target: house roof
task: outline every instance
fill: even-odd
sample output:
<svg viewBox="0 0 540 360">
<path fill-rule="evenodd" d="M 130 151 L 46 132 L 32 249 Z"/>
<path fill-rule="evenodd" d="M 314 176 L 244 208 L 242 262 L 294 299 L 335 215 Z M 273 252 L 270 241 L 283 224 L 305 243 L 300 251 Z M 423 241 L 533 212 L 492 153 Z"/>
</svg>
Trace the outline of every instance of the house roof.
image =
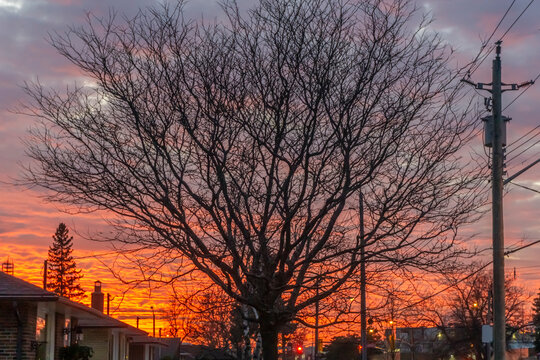
<svg viewBox="0 0 540 360">
<path fill-rule="evenodd" d="M 39 287 L 20 279 L 0 271 L 0 300 L 19 300 L 42 301 L 56 301 L 59 297 L 54 293 L 45 290 Z"/>
<path fill-rule="evenodd" d="M 137 344 L 151 344 L 158 345 L 163 347 L 167 347 L 168 345 L 166 342 L 162 341 L 162 339 L 149 336 L 134 336 L 132 339 L 132 343 Z"/>
<path fill-rule="evenodd" d="M 146 336 L 147 332 L 136 328 L 128 324 L 104 314 L 100 311 L 57 295 L 57 294 L 45 290 L 28 282 L 0 271 L 0 300 L 15 300 L 38 301 L 56 301 L 60 308 L 71 308 L 70 312 L 79 318 L 79 326 L 89 328 L 125 328 L 126 333 L 131 336 Z"/>
<path fill-rule="evenodd" d="M 57 300 L 62 304 L 72 307 L 91 315 L 92 316 L 81 318 L 80 317 L 78 325 L 83 328 L 124 328 L 127 334 L 132 336 L 137 335 L 147 336 L 147 332 L 136 328 L 128 324 L 107 315 L 98 310 L 62 297 Z"/>
</svg>

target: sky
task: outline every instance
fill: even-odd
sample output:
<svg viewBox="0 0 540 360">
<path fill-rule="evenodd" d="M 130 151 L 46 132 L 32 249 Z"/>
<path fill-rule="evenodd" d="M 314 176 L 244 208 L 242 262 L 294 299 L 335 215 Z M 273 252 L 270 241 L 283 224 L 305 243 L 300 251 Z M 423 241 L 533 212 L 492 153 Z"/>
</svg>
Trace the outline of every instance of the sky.
<svg viewBox="0 0 540 360">
<path fill-rule="evenodd" d="M 65 31 L 68 26 L 82 24 L 88 11 L 98 15 L 105 14 L 112 8 L 129 15 L 139 8 L 154 4 L 155 0 L 0 0 L 0 111 L 0 261 L 4 262 L 9 257 L 15 262 L 15 275 L 40 285 L 42 267 L 52 235 L 60 222 L 66 223 L 74 236 L 74 254 L 85 275 L 82 285 L 90 291 L 95 280 L 102 280 L 104 291 L 112 293 L 114 314 L 133 322 L 133 314 L 127 310 L 138 309 L 143 316 L 141 328 L 151 329 L 149 307 L 154 304 L 159 308 L 166 297 L 166 290 L 151 293 L 145 290 L 130 291 L 121 303 L 120 282 L 113 278 L 107 268 L 115 260 L 107 244 L 91 241 L 92 235 L 107 228 L 102 214 L 68 214 L 57 204 L 45 203 L 38 189 L 27 189 L 13 185 L 27 162 L 23 140 L 36 120 L 13 112 L 26 99 L 21 87 L 25 81 L 38 81 L 54 87 L 61 87 L 82 79 L 80 72 L 57 53 L 47 41 L 47 34 Z M 508 0 L 431 0 L 417 3 L 421 10 L 430 13 L 434 20 L 429 29 L 439 32 L 448 43 L 456 49 L 456 61 L 462 64 L 474 58 L 483 40 L 488 39 L 510 4 Z M 505 110 L 504 114 L 513 118 L 507 128 L 508 140 L 507 168 L 509 176 L 540 157 L 540 116 L 540 82 L 522 94 L 518 91 L 504 93 L 503 108 L 517 96 L 521 96 Z M 502 51 L 503 83 L 521 83 L 540 75 L 540 1 L 533 2 L 504 37 Z M 514 185 L 509 185 L 504 199 L 506 245 L 515 247 L 540 240 L 540 194 Z M 518 279 L 530 292 L 536 292 L 540 285 L 540 243 L 512 255 L 506 260 L 507 271 L 512 272 L 515 267 Z M 220 15 L 219 5 L 213 0 L 191 0 L 186 7 L 187 17 L 213 18 Z M 489 212 L 481 221 L 465 229 L 465 233 L 476 235 L 469 241 L 480 248 L 489 248 L 491 233 Z M 500 38 L 529 4 L 531 0 L 516 0 L 490 42 Z M 514 181 L 519 184 L 540 191 L 540 163 Z M 472 81 L 490 83 L 492 53 L 472 76 Z M 475 101 L 482 102 L 482 97 L 471 90 L 470 95 Z M 481 138 L 476 149 L 482 151 Z"/>
</svg>

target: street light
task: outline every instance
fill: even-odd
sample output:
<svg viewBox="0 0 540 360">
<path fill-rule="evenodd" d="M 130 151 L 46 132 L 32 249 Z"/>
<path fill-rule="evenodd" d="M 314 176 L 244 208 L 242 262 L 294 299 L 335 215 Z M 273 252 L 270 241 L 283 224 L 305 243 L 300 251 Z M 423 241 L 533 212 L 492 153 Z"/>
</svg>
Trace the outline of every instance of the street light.
<svg viewBox="0 0 540 360">
<path fill-rule="evenodd" d="M 394 321 L 390 319 L 389 323 L 391 327 L 391 331 L 389 339 L 390 350 L 391 354 L 391 358 L 392 360 L 395 359 L 396 347 L 396 336 L 394 332 Z"/>
<path fill-rule="evenodd" d="M 153 319 L 153 337 L 155 337 L 155 315 L 154 308 L 152 305 L 151 307 Z"/>
</svg>

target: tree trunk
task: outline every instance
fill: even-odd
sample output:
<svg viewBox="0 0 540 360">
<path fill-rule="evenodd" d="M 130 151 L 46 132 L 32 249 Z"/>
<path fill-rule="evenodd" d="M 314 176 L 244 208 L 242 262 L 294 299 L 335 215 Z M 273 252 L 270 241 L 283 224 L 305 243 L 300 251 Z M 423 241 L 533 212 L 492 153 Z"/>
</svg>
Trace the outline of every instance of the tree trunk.
<svg viewBox="0 0 540 360">
<path fill-rule="evenodd" d="M 262 346 L 263 360 L 278 360 L 278 330 L 276 325 L 271 323 L 261 322 L 260 325 L 260 333 L 262 341 Z"/>
</svg>

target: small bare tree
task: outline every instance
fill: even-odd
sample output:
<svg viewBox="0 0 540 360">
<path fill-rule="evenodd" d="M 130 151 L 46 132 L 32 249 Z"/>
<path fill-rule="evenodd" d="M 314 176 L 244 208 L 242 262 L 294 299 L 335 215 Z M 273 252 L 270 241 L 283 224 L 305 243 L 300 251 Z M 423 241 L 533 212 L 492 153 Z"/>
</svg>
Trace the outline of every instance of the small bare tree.
<svg viewBox="0 0 540 360">
<path fill-rule="evenodd" d="M 195 319 L 189 308 L 179 301 L 176 295 L 171 295 L 162 316 L 167 322 L 166 334 L 172 337 L 180 339 L 180 347 L 185 340 L 194 337 L 198 330 L 198 319 Z"/>
<path fill-rule="evenodd" d="M 485 271 L 475 270 L 463 280 L 463 273 L 457 274 L 447 274 L 446 283 L 452 286 L 443 296 L 435 299 L 429 304 L 423 304 L 422 315 L 420 319 L 424 324 L 438 327 L 441 332 L 440 343 L 446 345 L 440 347 L 441 352 L 445 351 L 466 356 L 472 354 L 478 359 L 486 359 L 485 345 L 482 341 L 482 325 L 490 324 L 493 320 L 492 307 L 493 298 L 492 293 L 493 284 L 491 275 Z M 505 316 L 507 323 L 507 342 L 511 339 L 512 335 L 524 326 L 523 309 L 529 298 L 524 289 L 516 284 L 513 278 L 507 278 L 505 284 L 506 312 Z"/>
<path fill-rule="evenodd" d="M 52 45 L 93 80 L 93 86 L 69 88 L 64 95 L 32 83 L 26 88 L 34 102 L 27 109 L 41 120 L 29 142 L 29 156 L 35 160 L 26 173 L 29 183 L 50 190 L 50 199 L 88 210 L 105 210 L 117 216 L 114 222 L 123 233 L 122 241 L 173 256 L 182 255 L 236 301 L 254 309 L 260 327 L 264 360 L 276 360 L 279 328 L 295 318 L 298 312 L 337 292 L 357 270 L 363 241 L 356 234 L 357 192 L 364 191 L 366 225 L 364 262 L 383 262 L 426 269 L 441 266 L 461 252 L 455 245 L 458 226 L 473 219 L 478 204 L 477 173 L 468 170 L 462 149 L 472 135 L 472 122 L 457 86 L 458 71 L 450 68 L 451 53 L 408 0 L 343 2 L 336 0 L 262 0 L 246 14 L 229 1 L 223 7 L 229 22 L 209 26 L 183 20 L 182 4 L 145 10 L 127 21 L 89 17 L 89 25 L 52 38 Z"/>
<path fill-rule="evenodd" d="M 246 359 L 251 358 L 251 343 L 253 335 L 257 333 L 257 328 L 254 324 L 246 323 L 240 307 L 226 294 L 214 285 L 194 289 L 193 287 L 183 288 L 173 287 L 171 296 L 162 318 L 168 322 L 167 334 L 180 339 L 179 352 L 183 341 L 191 341 L 205 345 L 213 349 L 230 349 L 236 351 L 238 359 Z"/>
</svg>

